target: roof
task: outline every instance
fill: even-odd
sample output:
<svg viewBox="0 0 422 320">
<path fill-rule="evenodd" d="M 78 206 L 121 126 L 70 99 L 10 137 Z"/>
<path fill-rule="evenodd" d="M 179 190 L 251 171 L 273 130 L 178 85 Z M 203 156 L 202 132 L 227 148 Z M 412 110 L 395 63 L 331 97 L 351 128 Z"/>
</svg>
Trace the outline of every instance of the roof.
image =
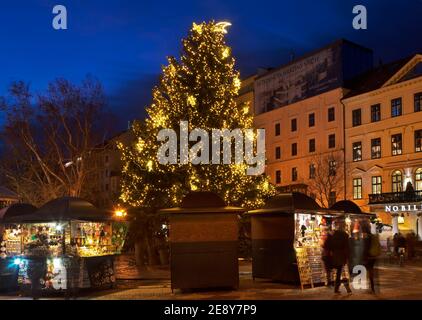
<svg viewBox="0 0 422 320">
<path fill-rule="evenodd" d="M 293 213 L 297 211 L 307 212 L 310 211 L 316 212 L 327 211 L 327 210 L 321 208 L 316 202 L 316 201 L 305 194 L 297 192 L 293 192 L 291 193 L 285 193 L 279 194 L 269 199 L 266 203 L 262 209 L 254 210 L 248 212 L 248 214 L 254 214 L 277 213 Z"/>
<path fill-rule="evenodd" d="M 363 212 L 357 204 L 349 200 L 342 200 L 337 202 L 332 206 L 331 206 L 330 210 L 335 210 L 342 211 L 347 214 L 351 214 L 368 215 L 373 215 L 375 214 L 367 213 Z"/>
<path fill-rule="evenodd" d="M 385 64 L 371 70 L 355 78 L 348 82 L 345 86 L 352 90 L 343 98 L 345 99 L 368 92 L 379 89 L 392 77 L 408 63 L 415 56 L 413 55 L 408 57 Z"/>
<path fill-rule="evenodd" d="M 1 186 L 0 187 L 0 198 L 15 199 L 19 199 L 19 196 L 14 192 L 5 187 Z"/>
<path fill-rule="evenodd" d="M 341 46 L 342 44 L 346 44 L 354 46 L 371 53 L 373 52 L 373 50 L 369 48 L 363 46 L 346 39 L 341 38 L 329 44 L 319 48 L 311 51 L 289 62 L 275 68 L 271 68 L 267 72 L 257 75 L 256 79 L 259 79 L 265 77 L 270 74 L 278 71 L 291 65 L 296 64 L 296 63 L 312 56 L 327 49 L 332 47 Z"/>
<path fill-rule="evenodd" d="M 97 222 L 98 221 L 105 221 L 112 220 L 112 212 L 97 209 L 92 203 L 82 199 L 73 197 L 63 197 L 51 201 L 44 205 L 39 209 L 31 214 L 17 217 L 10 219 L 10 222 L 24 222 L 31 223 L 44 222 L 67 221 L 76 220 Z"/>
<path fill-rule="evenodd" d="M 9 220 L 18 217 L 31 214 L 35 212 L 38 209 L 34 206 L 29 204 L 19 203 L 17 203 L 5 208 L 4 208 L 0 210 L 0 222 L 5 223 L 9 222 Z"/>
<path fill-rule="evenodd" d="M 194 191 L 185 196 L 182 201 L 181 206 L 177 208 L 173 208 L 163 209 L 158 212 L 168 214 L 181 213 L 240 213 L 245 211 L 243 208 L 237 207 L 228 206 L 222 198 L 218 195 L 216 193 L 204 191 Z"/>
</svg>

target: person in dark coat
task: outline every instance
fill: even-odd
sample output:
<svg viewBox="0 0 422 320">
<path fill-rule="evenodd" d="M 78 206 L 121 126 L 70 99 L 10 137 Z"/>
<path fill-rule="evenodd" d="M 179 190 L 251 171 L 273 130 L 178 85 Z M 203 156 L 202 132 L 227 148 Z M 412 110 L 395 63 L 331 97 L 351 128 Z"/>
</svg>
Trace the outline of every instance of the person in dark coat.
<svg viewBox="0 0 422 320">
<path fill-rule="evenodd" d="M 350 253 L 349 240 L 349 236 L 344 230 L 344 222 L 340 220 L 336 224 L 336 228 L 328 245 L 328 249 L 331 253 L 332 259 L 332 266 L 336 271 L 335 289 L 335 293 L 339 293 L 339 289 L 341 284 L 341 278 L 344 267 L 347 263 L 349 258 Z M 349 280 L 345 279 L 343 283 L 348 293 L 352 293 L 349 284 Z"/>
<path fill-rule="evenodd" d="M 332 239 L 332 233 L 328 232 L 325 240 L 322 247 L 322 260 L 323 260 L 326 273 L 327 281 L 326 286 L 331 286 L 332 285 L 331 274 L 333 268 L 332 263 L 332 258 L 330 249 L 332 244 L 331 245 Z"/>
<path fill-rule="evenodd" d="M 47 270 L 46 258 L 41 256 L 41 257 L 34 256 L 29 259 L 28 264 L 28 276 L 31 282 L 31 294 L 34 300 L 38 300 L 41 296 L 42 286 L 41 282 L 44 278 L 46 276 Z"/>
<path fill-rule="evenodd" d="M 366 269 L 368 278 L 369 278 L 370 286 L 371 293 L 376 293 L 375 283 L 378 276 L 376 272 L 376 268 L 375 267 L 377 259 L 381 253 L 381 247 L 378 234 L 371 234 L 371 228 L 369 224 L 363 225 L 364 247 L 364 257 L 363 262 Z"/>
</svg>

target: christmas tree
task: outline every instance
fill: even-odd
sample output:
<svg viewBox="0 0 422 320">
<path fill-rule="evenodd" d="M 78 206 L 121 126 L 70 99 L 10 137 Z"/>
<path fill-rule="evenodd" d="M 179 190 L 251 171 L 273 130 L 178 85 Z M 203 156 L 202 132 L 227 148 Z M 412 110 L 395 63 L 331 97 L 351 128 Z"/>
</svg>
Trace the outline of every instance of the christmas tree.
<svg viewBox="0 0 422 320">
<path fill-rule="evenodd" d="M 217 23 L 213 21 L 208 23 L 194 24 L 188 35 L 183 41 L 182 55 L 180 61 L 172 57 L 168 58 L 168 65 L 164 67 L 159 83 L 153 90 L 153 102 L 147 109 L 148 118 L 143 122 L 134 123 L 132 130 L 136 138 L 134 144 L 128 148 L 120 145 L 123 155 L 124 167 L 121 200 L 126 204 L 136 207 L 147 207 L 151 208 L 170 207 L 179 205 L 184 195 L 191 191 L 213 191 L 223 197 L 228 204 L 253 208 L 261 205 L 266 198 L 274 193 L 274 188 L 264 175 L 252 176 L 246 175 L 246 164 L 172 164 L 163 165 L 157 161 L 157 151 L 162 143 L 157 141 L 158 132 L 165 128 L 180 132 L 180 121 L 189 121 L 189 132 L 194 128 L 201 128 L 211 132 L 212 129 L 248 129 L 253 127 L 253 119 L 249 112 L 249 106 L 245 103 L 239 104 L 235 102 L 241 83 L 238 72 L 234 70 L 235 61 L 231 54 L 231 49 L 225 43 L 227 23 Z"/>
</svg>

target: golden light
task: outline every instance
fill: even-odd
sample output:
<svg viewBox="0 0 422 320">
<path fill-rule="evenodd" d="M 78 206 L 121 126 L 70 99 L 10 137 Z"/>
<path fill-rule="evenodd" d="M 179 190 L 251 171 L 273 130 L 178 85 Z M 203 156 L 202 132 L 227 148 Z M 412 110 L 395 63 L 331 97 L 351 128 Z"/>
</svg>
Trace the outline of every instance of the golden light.
<svg viewBox="0 0 422 320">
<path fill-rule="evenodd" d="M 227 28 L 228 27 L 232 25 L 230 22 L 220 22 L 216 24 L 216 28 L 218 31 L 224 33 L 222 34 L 226 34 L 228 33 Z"/>
<path fill-rule="evenodd" d="M 405 223 L 404 216 L 403 214 L 399 216 L 398 219 L 398 224 L 404 224 Z"/>
<path fill-rule="evenodd" d="M 119 218 L 123 218 L 127 216 L 127 212 L 125 210 L 121 209 L 119 209 L 115 210 L 115 214 L 114 212 L 115 217 Z"/>
</svg>

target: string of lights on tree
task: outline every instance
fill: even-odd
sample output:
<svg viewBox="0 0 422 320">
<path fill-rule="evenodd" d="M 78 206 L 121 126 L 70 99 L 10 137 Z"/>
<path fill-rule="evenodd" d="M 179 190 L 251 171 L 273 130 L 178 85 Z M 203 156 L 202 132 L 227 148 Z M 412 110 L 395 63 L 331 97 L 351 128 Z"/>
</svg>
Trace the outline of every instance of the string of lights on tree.
<svg viewBox="0 0 422 320">
<path fill-rule="evenodd" d="M 180 121 L 189 121 L 189 132 L 195 128 L 206 129 L 209 133 L 213 129 L 248 129 L 253 127 L 253 118 L 250 114 L 248 103 L 235 103 L 241 84 L 238 72 L 234 69 L 235 61 L 231 54 L 231 48 L 225 44 L 228 23 L 217 23 L 212 21 L 208 23 L 194 24 L 188 35 L 182 42 L 182 54 L 179 62 L 173 57 L 168 58 L 168 65 L 163 67 L 159 83 L 152 91 L 153 102 L 147 109 L 148 118 L 143 122 L 139 121 L 133 124 L 132 131 L 135 136 L 135 143 L 129 147 L 119 144 L 123 157 L 123 171 L 121 201 L 127 205 L 138 207 L 163 207 L 179 205 L 183 197 L 190 191 L 213 191 L 223 197 L 228 204 L 254 208 L 262 205 L 265 199 L 276 192 L 265 175 L 255 176 L 246 176 L 246 164 L 219 165 L 211 164 L 194 165 L 190 164 L 160 165 L 157 159 L 157 150 L 161 144 L 157 140 L 157 134 L 162 129 L 172 129 L 179 133 Z"/>
</svg>

